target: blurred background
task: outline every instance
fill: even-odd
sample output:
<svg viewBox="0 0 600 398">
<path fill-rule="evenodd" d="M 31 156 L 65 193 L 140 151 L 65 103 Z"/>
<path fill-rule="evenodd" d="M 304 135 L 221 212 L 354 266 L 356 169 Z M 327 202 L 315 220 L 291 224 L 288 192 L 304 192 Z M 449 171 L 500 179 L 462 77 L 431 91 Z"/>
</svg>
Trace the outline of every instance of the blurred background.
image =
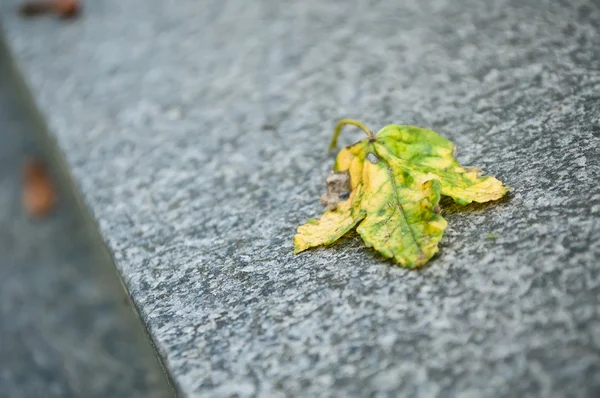
<svg viewBox="0 0 600 398">
<path fill-rule="evenodd" d="M 161 397 L 173 395 L 148 338 L 121 284 L 115 268 L 93 234 L 67 182 L 60 178 L 61 173 L 50 166 L 53 162 L 43 139 L 43 125 L 37 122 L 27 96 L 19 83 L 20 78 L 11 63 L 0 32 L 0 397 Z"/>
<path fill-rule="evenodd" d="M 38 108 L 49 113 L 62 106 L 54 125 L 67 131 L 77 115 L 91 116 L 60 138 L 80 175 L 91 191 L 116 183 L 96 196 L 96 215 L 106 207 L 113 241 L 120 243 L 141 230 L 168 250 L 136 256 L 141 287 L 136 298 L 163 354 L 171 352 L 170 370 L 183 394 L 234 396 L 232 379 L 247 381 L 249 391 L 331 391 L 405 391 L 411 394 L 489 396 L 597 396 L 599 366 L 597 235 L 597 171 L 599 54 L 597 1 L 527 1 L 375 1 L 301 2 L 214 2 L 214 7 L 188 0 L 183 8 L 176 2 L 96 2 L 97 16 L 78 0 L 2 0 L 0 17 L 19 26 L 9 42 L 29 67 L 26 74 L 42 107 L 36 107 L 5 45 L 0 21 L 0 397 L 161 397 L 174 395 L 171 383 L 102 243 L 93 219 L 79 200 Z M 463 213 L 455 209 L 440 263 L 416 275 L 392 271 L 351 241 L 342 252 L 290 260 L 273 273 L 277 258 L 292 253 L 280 244 L 309 211 L 320 210 L 318 199 L 332 161 L 325 152 L 335 118 L 363 113 L 368 124 L 398 122 L 439 127 L 453 136 L 467 164 L 481 166 L 516 189 L 509 202 Z M 259 240 L 247 225 L 254 225 L 257 215 L 271 215 Z M 247 13 L 268 18 L 268 23 L 241 23 Z M 141 215 L 130 229 L 122 220 L 138 211 Z M 233 212 L 215 211 L 217 201 L 236 207 Z M 221 246 L 214 253 L 195 255 L 213 245 L 215 236 Z M 219 192 L 214 201 L 202 199 L 208 188 Z M 233 216 L 220 224 L 212 213 Z M 218 259 L 224 267 L 198 266 Z M 256 260 L 262 261 L 250 270 L 237 271 Z"/>
</svg>

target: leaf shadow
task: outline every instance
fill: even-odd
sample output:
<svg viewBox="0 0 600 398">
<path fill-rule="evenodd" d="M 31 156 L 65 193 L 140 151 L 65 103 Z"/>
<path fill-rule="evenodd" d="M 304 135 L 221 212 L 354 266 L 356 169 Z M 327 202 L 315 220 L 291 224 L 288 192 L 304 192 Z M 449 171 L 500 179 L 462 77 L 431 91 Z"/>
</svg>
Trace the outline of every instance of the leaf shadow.
<svg viewBox="0 0 600 398">
<path fill-rule="evenodd" d="M 391 258 L 385 257 L 371 247 L 366 247 L 356 229 L 353 228 L 333 243 L 320 249 L 333 248 L 344 248 L 344 251 L 350 250 L 351 252 L 362 251 L 369 253 L 369 257 L 378 262 L 390 266 L 391 269 L 412 271 L 419 273 L 424 272 L 431 267 L 436 265 L 436 260 L 443 258 L 444 244 L 441 242 L 439 251 L 424 265 L 416 268 L 409 268 L 400 266 Z M 440 201 L 441 214 L 444 218 L 459 214 L 472 213 L 480 213 L 496 206 L 506 206 L 510 201 L 512 195 L 509 191 L 503 198 L 495 201 L 483 203 L 471 203 L 467 205 L 462 205 L 455 203 L 451 197 L 443 196 Z"/>
<path fill-rule="evenodd" d="M 443 195 L 439 203 L 441 210 L 441 214 L 443 217 L 466 213 L 478 213 L 497 206 L 505 206 L 510 200 L 512 195 L 509 191 L 505 196 L 498 200 L 482 203 L 473 202 L 467 205 L 462 205 L 455 203 L 451 197 Z"/>
<path fill-rule="evenodd" d="M 389 258 L 382 255 L 376 250 L 374 248 L 365 246 L 365 245 L 361 237 L 356 231 L 356 229 L 352 229 L 336 241 L 329 245 L 325 246 L 325 248 L 331 248 L 335 247 L 344 248 L 344 251 L 358 252 L 359 251 L 363 252 L 374 261 L 374 265 L 384 265 L 388 266 L 390 270 L 399 271 L 405 271 L 422 272 L 428 269 L 437 258 L 440 257 L 440 252 L 436 253 L 427 263 L 422 266 L 415 268 L 404 267 L 395 262 L 393 258 Z"/>
</svg>

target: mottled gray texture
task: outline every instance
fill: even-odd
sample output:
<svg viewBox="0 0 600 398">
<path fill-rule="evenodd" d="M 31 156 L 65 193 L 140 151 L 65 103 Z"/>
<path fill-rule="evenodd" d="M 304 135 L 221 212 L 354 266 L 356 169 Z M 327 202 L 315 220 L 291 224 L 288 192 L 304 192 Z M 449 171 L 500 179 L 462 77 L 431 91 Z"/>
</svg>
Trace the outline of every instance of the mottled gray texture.
<svg viewBox="0 0 600 398">
<path fill-rule="evenodd" d="M 35 124 L 31 122 L 31 115 L 10 83 L 11 76 L 0 47 L 0 370 L 0 398 L 65 397 L 150 397 L 161 398 L 171 394 L 166 379 L 140 324 L 132 310 L 112 264 L 102 260 L 87 237 L 86 228 L 65 191 L 61 189 L 59 206 L 43 220 L 30 220 L 21 205 L 21 167 L 26 156 L 41 157 L 39 143 L 35 142 Z"/>
<path fill-rule="evenodd" d="M 187 396 L 432 396 L 592 396 L 600 394 L 600 187 L 600 14 L 597 2 L 513 0 L 320 1 L 126 1 L 87 2 L 83 19 L 64 25 L 50 18 L 28 23 L 5 17 L 8 41 L 126 283 L 181 393 Z M 334 247 L 293 256 L 291 239 L 298 224 L 322 212 L 319 196 L 333 159 L 325 151 L 335 120 L 349 116 L 364 120 L 374 129 L 393 122 L 430 127 L 456 142 L 462 163 L 479 166 L 515 188 L 507 201 L 462 209 L 448 204 L 443 210 L 450 224 L 438 255 L 425 270 L 417 272 L 393 268 L 353 236 Z M 352 142 L 360 133 L 346 133 L 344 143 Z"/>
</svg>

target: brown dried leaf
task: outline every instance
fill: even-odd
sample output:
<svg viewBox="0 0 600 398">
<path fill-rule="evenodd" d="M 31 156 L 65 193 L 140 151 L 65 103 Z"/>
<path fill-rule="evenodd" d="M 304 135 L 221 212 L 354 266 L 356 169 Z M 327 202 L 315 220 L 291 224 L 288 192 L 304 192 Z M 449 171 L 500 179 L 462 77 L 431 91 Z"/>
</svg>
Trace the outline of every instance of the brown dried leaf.
<svg viewBox="0 0 600 398">
<path fill-rule="evenodd" d="M 36 16 L 44 14 L 54 13 L 61 18 L 67 19 L 75 17 L 78 15 L 81 9 L 81 4 L 79 0 L 25 0 L 19 7 L 20 14 L 26 17 Z"/>
<path fill-rule="evenodd" d="M 54 8 L 59 17 L 67 19 L 75 17 L 78 15 L 81 9 L 81 4 L 79 0 L 55 0 L 54 4 Z"/>
<path fill-rule="evenodd" d="M 37 1 L 25 1 L 20 4 L 19 9 L 20 14 L 27 17 L 40 15 L 52 12 L 54 10 L 53 6 L 53 2 L 49 1 Z"/>
<path fill-rule="evenodd" d="M 40 218 L 46 216 L 55 206 L 57 198 L 51 179 L 46 170 L 45 165 L 36 159 L 28 159 L 25 163 L 23 169 L 23 175 L 22 198 L 23 204 L 26 211 L 31 217 Z"/>
</svg>

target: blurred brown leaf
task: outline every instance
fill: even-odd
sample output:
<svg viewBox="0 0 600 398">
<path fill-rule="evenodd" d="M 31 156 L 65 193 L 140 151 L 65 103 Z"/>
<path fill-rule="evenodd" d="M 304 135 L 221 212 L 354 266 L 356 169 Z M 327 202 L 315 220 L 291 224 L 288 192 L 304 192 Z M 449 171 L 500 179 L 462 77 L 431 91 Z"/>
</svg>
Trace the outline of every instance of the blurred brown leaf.
<svg viewBox="0 0 600 398">
<path fill-rule="evenodd" d="M 38 160 L 33 158 L 26 161 L 23 168 L 23 174 L 22 199 L 25 210 L 31 216 L 35 218 L 40 218 L 46 216 L 55 206 L 57 198 L 52 182 L 44 164 Z"/>
<path fill-rule="evenodd" d="M 79 0 L 54 0 L 54 6 L 55 12 L 62 18 L 71 18 L 76 17 L 79 13 L 81 8 L 81 4 Z"/>
<path fill-rule="evenodd" d="M 62 18 L 68 19 L 77 16 L 81 9 L 81 4 L 79 0 L 26 0 L 20 4 L 19 11 L 22 16 L 37 16 L 42 14 L 53 13 Z"/>
<path fill-rule="evenodd" d="M 51 1 L 25 1 L 20 4 L 19 9 L 20 14 L 27 17 L 31 16 L 35 16 L 51 12 L 53 11 L 53 5 Z"/>
</svg>

